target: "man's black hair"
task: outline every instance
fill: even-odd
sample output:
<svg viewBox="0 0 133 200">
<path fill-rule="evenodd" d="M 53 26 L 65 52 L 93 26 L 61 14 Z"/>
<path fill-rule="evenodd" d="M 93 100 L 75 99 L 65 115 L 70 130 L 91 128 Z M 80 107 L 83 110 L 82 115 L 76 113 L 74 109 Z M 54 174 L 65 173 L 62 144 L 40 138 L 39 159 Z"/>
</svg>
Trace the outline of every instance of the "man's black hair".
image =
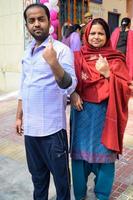
<svg viewBox="0 0 133 200">
<path fill-rule="evenodd" d="M 50 13 L 48 8 L 46 8 L 48 7 L 42 4 L 36 3 L 33 4 L 30 4 L 30 5 L 25 8 L 27 9 L 25 9 L 23 14 L 24 16 L 25 21 L 27 22 L 27 15 L 26 14 L 28 9 L 36 7 L 44 9 L 45 12 L 47 16 L 49 22 L 50 20 Z"/>
</svg>

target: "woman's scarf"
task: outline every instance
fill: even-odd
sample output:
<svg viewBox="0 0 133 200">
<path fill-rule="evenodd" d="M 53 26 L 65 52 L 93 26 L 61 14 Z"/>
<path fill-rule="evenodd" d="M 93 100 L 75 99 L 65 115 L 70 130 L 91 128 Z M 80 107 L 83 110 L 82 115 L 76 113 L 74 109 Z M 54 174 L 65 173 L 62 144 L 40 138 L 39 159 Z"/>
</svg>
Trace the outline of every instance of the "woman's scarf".
<svg viewBox="0 0 133 200">
<path fill-rule="evenodd" d="M 122 144 L 123 136 L 127 121 L 128 113 L 128 102 L 130 95 L 130 91 L 128 85 L 129 77 L 127 69 L 125 62 L 125 56 L 117 51 L 112 49 L 110 40 L 107 41 L 104 47 L 98 48 L 93 47 L 88 44 L 88 36 L 90 32 L 92 21 L 87 26 L 85 31 L 84 40 L 84 45 L 79 52 L 75 52 L 75 69 L 78 80 L 77 91 L 83 100 L 90 102 L 99 103 L 104 100 L 108 98 L 108 105 L 107 109 L 105 122 L 103 131 L 101 141 L 107 148 L 115 151 L 122 154 Z M 110 76 L 109 80 L 105 78 L 96 70 L 95 65 L 98 58 L 100 54 L 106 58 L 109 64 L 110 68 Z"/>
</svg>

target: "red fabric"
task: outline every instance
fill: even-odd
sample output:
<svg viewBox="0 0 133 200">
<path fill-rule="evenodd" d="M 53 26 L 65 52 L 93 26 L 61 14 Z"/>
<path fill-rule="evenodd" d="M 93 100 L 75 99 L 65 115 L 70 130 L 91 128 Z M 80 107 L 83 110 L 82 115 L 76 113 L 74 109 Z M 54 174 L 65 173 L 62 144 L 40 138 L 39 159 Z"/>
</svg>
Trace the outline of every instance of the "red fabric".
<svg viewBox="0 0 133 200">
<path fill-rule="evenodd" d="M 133 80 L 133 59 L 132 61 L 133 53 L 133 31 L 131 30 L 129 30 L 128 33 L 127 41 L 126 54 L 126 60 L 129 71 L 129 74 L 132 80 Z M 120 27 L 116 28 L 113 32 L 111 36 L 111 40 L 113 48 L 117 49 L 116 48 L 120 33 L 120 28 L 118 28 Z"/>
<path fill-rule="evenodd" d="M 122 142 L 123 136 L 127 121 L 128 109 L 128 100 L 130 95 L 130 91 L 127 82 L 129 81 L 129 77 L 127 69 L 125 62 L 125 56 L 120 53 L 112 49 L 111 43 L 109 40 L 104 47 L 98 49 L 91 47 L 88 43 L 88 36 L 90 31 L 91 25 L 91 21 L 87 27 L 85 33 L 84 42 L 84 46 L 82 47 L 80 52 L 75 52 L 75 69 L 78 80 L 77 91 L 83 100 L 90 102 L 99 103 L 103 100 L 108 99 L 108 104 L 105 123 L 102 136 L 101 141 L 107 148 L 115 151 L 121 154 L 122 150 Z M 95 68 L 95 63 L 98 58 L 99 54 L 107 58 L 110 68 L 110 79 L 109 81 L 99 74 Z"/>
<path fill-rule="evenodd" d="M 120 33 L 120 28 L 118 27 L 112 32 L 111 36 L 111 40 L 112 46 L 115 50 L 116 48 L 119 37 Z"/>
</svg>

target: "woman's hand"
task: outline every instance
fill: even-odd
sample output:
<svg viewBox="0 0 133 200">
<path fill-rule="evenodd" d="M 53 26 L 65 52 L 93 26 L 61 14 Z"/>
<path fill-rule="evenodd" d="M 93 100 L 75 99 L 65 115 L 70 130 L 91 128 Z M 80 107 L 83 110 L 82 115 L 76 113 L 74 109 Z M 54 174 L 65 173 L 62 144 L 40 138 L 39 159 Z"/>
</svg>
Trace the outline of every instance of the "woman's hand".
<svg viewBox="0 0 133 200">
<path fill-rule="evenodd" d="M 71 105 L 75 107 L 73 108 L 75 108 L 79 111 L 83 110 L 83 105 L 82 107 L 83 102 L 81 98 L 80 97 L 77 92 L 73 92 L 70 96 Z"/>
<path fill-rule="evenodd" d="M 96 60 L 96 65 L 95 66 L 98 72 L 104 76 L 105 78 L 109 78 L 110 74 L 110 70 L 108 62 L 105 56 L 104 59 L 100 54 L 99 57 L 97 61 Z"/>
<path fill-rule="evenodd" d="M 129 85 L 130 90 L 131 88 L 131 93 L 133 96 L 133 80 L 128 83 Z"/>
</svg>

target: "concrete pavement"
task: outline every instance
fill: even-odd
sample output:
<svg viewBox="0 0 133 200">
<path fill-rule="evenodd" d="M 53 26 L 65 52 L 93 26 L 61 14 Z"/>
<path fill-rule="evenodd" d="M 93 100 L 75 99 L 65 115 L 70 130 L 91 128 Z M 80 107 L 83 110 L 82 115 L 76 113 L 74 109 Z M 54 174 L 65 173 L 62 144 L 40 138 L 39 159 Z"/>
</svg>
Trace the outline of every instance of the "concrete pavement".
<svg viewBox="0 0 133 200">
<path fill-rule="evenodd" d="M 32 200 L 32 191 L 33 189 L 30 175 L 27 169 L 24 150 L 23 137 L 19 137 L 15 135 L 15 130 L 14 128 L 15 118 L 17 99 L 9 96 L 5 98 L 0 98 L 0 158 L 0 200 Z M 125 134 L 124 141 L 124 147 L 123 156 L 120 156 L 120 160 L 116 162 L 116 177 L 112 193 L 110 200 L 133 200 L 133 98 L 131 98 L 129 102 L 129 118 Z M 93 180 L 94 176 L 92 174 L 88 182 L 88 195 L 87 200 L 94 200 L 93 193 Z M 54 185 L 52 179 L 51 180 L 49 199 L 51 200 L 55 200 L 55 190 Z M 69 123 L 69 105 L 67 111 L 67 119 Z M 72 200 L 74 200 L 73 193 L 72 191 Z"/>
</svg>

